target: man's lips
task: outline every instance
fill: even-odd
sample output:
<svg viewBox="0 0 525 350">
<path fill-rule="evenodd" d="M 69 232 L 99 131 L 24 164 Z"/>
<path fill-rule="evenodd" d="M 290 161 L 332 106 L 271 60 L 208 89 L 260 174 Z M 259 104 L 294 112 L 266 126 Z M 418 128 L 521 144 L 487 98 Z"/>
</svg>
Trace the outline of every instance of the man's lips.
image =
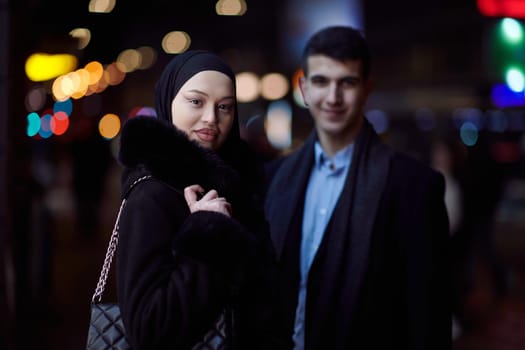
<svg viewBox="0 0 525 350">
<path fill-rule="evenodd" d="M 329 117 L 337 117 L 344 113 L 344 110 L 338 109 L 322 109 L 323 114 L 324 114 Z"/>
</svg>

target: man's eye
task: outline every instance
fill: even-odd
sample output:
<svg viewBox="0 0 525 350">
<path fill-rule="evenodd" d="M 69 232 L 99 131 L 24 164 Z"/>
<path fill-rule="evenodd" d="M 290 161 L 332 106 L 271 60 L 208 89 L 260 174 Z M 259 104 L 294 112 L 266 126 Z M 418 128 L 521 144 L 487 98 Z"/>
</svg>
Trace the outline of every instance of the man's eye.
<svg viewBox="0 0 525 350">
<path fill-rule="evenodd" d="M 317 85 L 325 85 L 327 82 L 327 80 L 323 78 L 314 78 L 311 80 L 312 84 Z"/>
<path fill-rule="evenodd" d="M 349 79 L 345 79 L 341 81 L 341 85 L 344 87 L 351 87 L 355 86 L 359 83 L 359 79 L 356 79 L 353 78 Z"/>
</svg>

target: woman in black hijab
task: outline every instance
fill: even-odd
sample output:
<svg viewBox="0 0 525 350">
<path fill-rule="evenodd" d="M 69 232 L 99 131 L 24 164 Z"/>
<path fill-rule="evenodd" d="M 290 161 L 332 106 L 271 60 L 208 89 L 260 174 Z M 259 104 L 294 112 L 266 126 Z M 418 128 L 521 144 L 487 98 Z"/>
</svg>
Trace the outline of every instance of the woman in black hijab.
<svg viewBox="0 0 525 350">
<path fill-rule="evenodd" d="M 203 339 L 221 316 L 225 315 L 226 323 L 233 326 L 227 333 L 226 349 L 280 349 L 290 344 L 283 344 L 274 299 L 274 253 L 260 203 L 262 180 L 254 155 L 240 137 L 235 92 L 235 76 L 227 64 L 218 56 L 206 51 L 188 51 L 175 57 L 165 68 L 156 86 L 155 103 L 157 117 L 136 117 L 127 121 L 122 130 L 119 159 L 124 168 L 122 183 L 122 196 L 128 199 L 121 215 L 117 267 L 117 292 L 127 336 L 133 349 L 201 349 Z"/>
</svg>

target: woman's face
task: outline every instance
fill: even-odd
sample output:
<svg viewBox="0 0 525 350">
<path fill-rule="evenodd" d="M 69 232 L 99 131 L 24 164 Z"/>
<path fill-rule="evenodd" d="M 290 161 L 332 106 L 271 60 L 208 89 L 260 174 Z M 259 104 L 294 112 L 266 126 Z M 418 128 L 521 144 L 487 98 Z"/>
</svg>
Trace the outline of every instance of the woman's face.
<svg viewBox="0 0 525 350">
<path fill-rule="evenodd" d="M 235 94 L 233 82 L 228 76 L 220 72 L 208 70 L 199 72 L 185 82 L 173 100 L 171 105 L 172 119 L 172 123 L 180 130 L 187 134 L 190 139 L 196 141 L 203 147 L 217 150 L 225 141 L 233 125 L 235 109 Z"/>
</svg>

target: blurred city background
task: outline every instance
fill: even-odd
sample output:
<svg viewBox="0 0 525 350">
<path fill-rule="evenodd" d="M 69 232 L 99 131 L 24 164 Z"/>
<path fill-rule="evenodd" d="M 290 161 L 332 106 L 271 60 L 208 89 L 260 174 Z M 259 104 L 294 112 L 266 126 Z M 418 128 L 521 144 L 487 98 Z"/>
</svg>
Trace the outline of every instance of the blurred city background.
<svg viewBox="0 0 525 350">
<path fill-rule="evenodd" d="M 0 349 L 80 349 L 85 347 L 91 297 L 95 288 L 119 203 L 121 169 L 116 159 L 121 124 L 137 115 L 153 115 L 154 82 L 171 56 L 188 49 L 211 49 L 227 59 L 236 73 L 243 136 L 256 147 L 266 161 L 297 148 L 313 125 L 297 91 L 300 51 L 310 34 L 326 25 L 347 24 L 360 28 L 369 42 L 373 57 L 372 74 L 376 86 L 367 106 L 367 117 L 388 144 L 440 170 L 447 179 L 446 201 L 450 216 L 453 266 L 451 279 L 454 295 L 454 350 L 525 349 L 525 0 L 185 0 L 0 0 L 0 269 Z M 104 298 L 115 297 L 113 281 Z"/>
</svg>

